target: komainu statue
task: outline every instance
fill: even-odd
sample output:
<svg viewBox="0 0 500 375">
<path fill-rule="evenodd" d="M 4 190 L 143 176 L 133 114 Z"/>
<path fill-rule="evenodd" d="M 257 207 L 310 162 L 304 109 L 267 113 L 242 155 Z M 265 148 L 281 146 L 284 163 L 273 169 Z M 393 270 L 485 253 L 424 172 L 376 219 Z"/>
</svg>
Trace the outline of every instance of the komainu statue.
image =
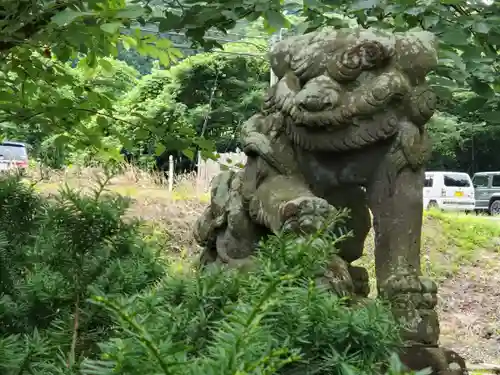
<svg viewBox="0 0 500 375">
<path fill-rule="evenodd" d="M 371 210 L 375 235 L 375 260 L 378 294 L 391 302 L 395 316 L 408 323 L 402 333 L 409 349 L 418 345 L 418 355 L 408 349 L 409 363 L 424 350 L 428 361 L 417 360 L 416 366 L 431 362 L 436 374 L 462 374 L 448 369 L 448 362 L 461 362 L 438 347 L 439 325 L 435 309 L 437 288 L 434 282 L 421 276 L 420 252 L 423 200 L 424 165 L 429 155 L 430 149 L 425 124 L 433 116 L 437 98 L 426 82 L 426 76 L 437 64 L 437 42 L 433 34 L 423 31 L 393 33 L 372 29 L 324 30 L 290 38 L 276 44 L 270 54 L 272 70 L 279 80 L 269 91 L 261 111 L 244 124 L 241 133 L 241 143 L 247 158 L 246 166 L 238 171 L 225 171 L 214 179 L 211 192 L 211 204 L 196 223 L 195 238 L 204 249 L 202 261 L 238 264 L 248 259 L 263 236 L 285 230 L 304 232 L 313 231 L 325 224 L 331 214 L 342 208 L 350 209 L 350 217 L 346 225 L 354 234 L 341 243 L 339 255 L 348 276 L 353 294 L 368 296 L 368 275 L 365 269 L 350 264 L 361 256 L 365 239 L 371 226 Z"/>
</svg>

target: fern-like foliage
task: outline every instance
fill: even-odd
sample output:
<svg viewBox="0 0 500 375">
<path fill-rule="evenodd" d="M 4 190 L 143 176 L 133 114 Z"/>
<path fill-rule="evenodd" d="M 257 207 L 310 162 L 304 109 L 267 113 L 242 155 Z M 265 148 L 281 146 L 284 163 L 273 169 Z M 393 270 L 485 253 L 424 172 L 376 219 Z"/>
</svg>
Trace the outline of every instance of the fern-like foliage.
<svg viewBox="0 0 500 375">
<path fill-rule="evenodd" d="M 43 198 L 16 176 L 5 176 L 0 179 L 0 358 L 0 371 L 1 375 L 20 374 L 56 374 L 60 370 L 66 373 L 77 363 L 82 355 L 90 355 L 97 350 L 97 343 L 107 338 L 113 327 L 109 314 L 85 301 L 91 296 L 90 290 L 97 287 L 109 295 L 132 295 L 157 281 L 164 274 L 164 267 L 149 244 L 142 239 L 138 222 L 124 222 L 123 216 L 129 204 L 127 199 L 117 196 L 86 196 L 65 188 L 54 198 Z"/>
<path fill-rule="evenodd" d="M 125 375 L 153 374 L 190 375 L 242 375 L 246 374 L 321 375 L 379 374 L 396 362 L 393 355 L 399 345 L 398 326 L 384 305 L 374 301 L 366 304 L 353 306 L 348 300 L 338 297 L 315 281 L 318 274 L 324 271 L 335 251 L 335 239 L 321 234 L 305 238 L 286 236 L 272 237 L 261 246 L 252 269 L 244 271 L 214 266 L 201 271 L 189 271 L 168 275 L 148 292 L 129 299 L 109 299 L 102 294 L 94 298 L 94 303 L 105 306 L 116 318 L 121 331 L 112 339 L 101 345 L 102 355 L 100 361 L 86 360 L 81 367 L 85 375 L 109 375 L 118 373 Z"/>
<path fill-rule="evenodd" d="M 358 304 L 336 295 L 319 281 L 336 251 L 336 239 L 321 233 L 304 238 L 287 235 L 271 237 L 261 244 L 251 266 L 246 270 L 232 269 L 214 265 L 201 270 L 187 267 L 179 273 L 160 260 L 158 245 L 145 240 L 137 222 L 122 219 L 130 202 L 122 197 L 103 194 L 103 183 L 93 196 L 83 195 L 65 187 L 57 197 L 43 198 L 16 177 L 1 177 L 0 185 L 0 374 L 5 375 L 349 375 L 379 374 L 401 375 L 403 371 L 394 353 L 399 345 L 398 326 L 385 306 L 376 301 Z M 342 213 L 335 220 L 341 226 Z"/>
</svg>

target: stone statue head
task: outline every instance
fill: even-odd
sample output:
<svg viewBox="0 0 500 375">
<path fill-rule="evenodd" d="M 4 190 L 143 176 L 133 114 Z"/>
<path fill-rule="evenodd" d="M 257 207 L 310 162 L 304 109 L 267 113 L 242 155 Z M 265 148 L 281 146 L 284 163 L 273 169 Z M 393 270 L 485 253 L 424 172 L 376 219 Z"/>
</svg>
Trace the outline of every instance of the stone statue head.
<svg viewBox="0 0 500 375">
<path fill-rule="evenodd" d="M 430 32 L 420 31 L 394 33 L 373 29 L 324 29 L 317 32 L 289 38 L 276 44 L 270 54 L 272 68 L 279 81 L 272 89 L 264 107 L 265 112 L 280 112 L 294 132 L 311 134 L 316 133 L 323 138 L 348 128 L 373 126 L 382 122 L 381 139 L 397 132 L 398 126 L 402 121 L 422 128 L 433 115 L 437 98 L 426 82 L 426 76 L 437 64 L 436 38 Z"/>
</svg>

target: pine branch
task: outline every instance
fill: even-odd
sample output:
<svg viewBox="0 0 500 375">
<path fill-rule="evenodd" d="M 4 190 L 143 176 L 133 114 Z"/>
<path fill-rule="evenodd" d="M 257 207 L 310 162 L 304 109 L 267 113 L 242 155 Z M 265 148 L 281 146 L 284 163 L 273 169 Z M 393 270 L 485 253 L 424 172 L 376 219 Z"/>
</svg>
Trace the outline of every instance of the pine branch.
<svg viewBox="0 0 500 375">
<path fill-rule="evenodd" d="M 77 291 L 76 296 L 74 311 L 74 317 L 73 330 L 71 346 L 70 352 L 68 356 L 68 368 L 72 368 L 75 363 L 76 353 L 76 346 L 78 338 L 79 320 L 79 314 L 80 310 L 79 303 L 79 291 L 78 293 Z"/>
</svg>

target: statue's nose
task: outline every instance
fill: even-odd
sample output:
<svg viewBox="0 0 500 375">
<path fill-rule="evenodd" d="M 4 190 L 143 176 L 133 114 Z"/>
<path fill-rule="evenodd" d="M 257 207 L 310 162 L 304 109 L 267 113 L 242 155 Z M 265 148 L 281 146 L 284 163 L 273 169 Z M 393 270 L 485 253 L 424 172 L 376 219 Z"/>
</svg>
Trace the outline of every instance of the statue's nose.
<svg viewBox="0 0 500 375">
<path fill-rule="evenodd" d="M 339 88 L 335 86 L 335 83 L 328 76 L 319 76 L 307 82 L 295 96 L 294 101 L 296 107 L 302 110 L 314 112 L 323 110 L 335 107 L 339 101 Z"/>
<path fill-rule="evenodd" d="M 339 101 L 339 97 L 337 92 L 335 90 L 316 87 L 316 91 L 312 87 L 308 88 L 305 88 L 300 91 L 296 95 L 294 99 L 295 105 L 302 110 L 314 112 L 329 109 L 336 107 Z"/>
<path fill-rule="evenodd" d="M 423 127 L 434 114 L 437 104 L 437 97 L 433 90 L 428 85 L 423 85 L 413 88 L 411 93 L 407 96 L 406 103 L 406 110 L 408 118 L 416 125 L 419 127 Z"/>
</svg>

